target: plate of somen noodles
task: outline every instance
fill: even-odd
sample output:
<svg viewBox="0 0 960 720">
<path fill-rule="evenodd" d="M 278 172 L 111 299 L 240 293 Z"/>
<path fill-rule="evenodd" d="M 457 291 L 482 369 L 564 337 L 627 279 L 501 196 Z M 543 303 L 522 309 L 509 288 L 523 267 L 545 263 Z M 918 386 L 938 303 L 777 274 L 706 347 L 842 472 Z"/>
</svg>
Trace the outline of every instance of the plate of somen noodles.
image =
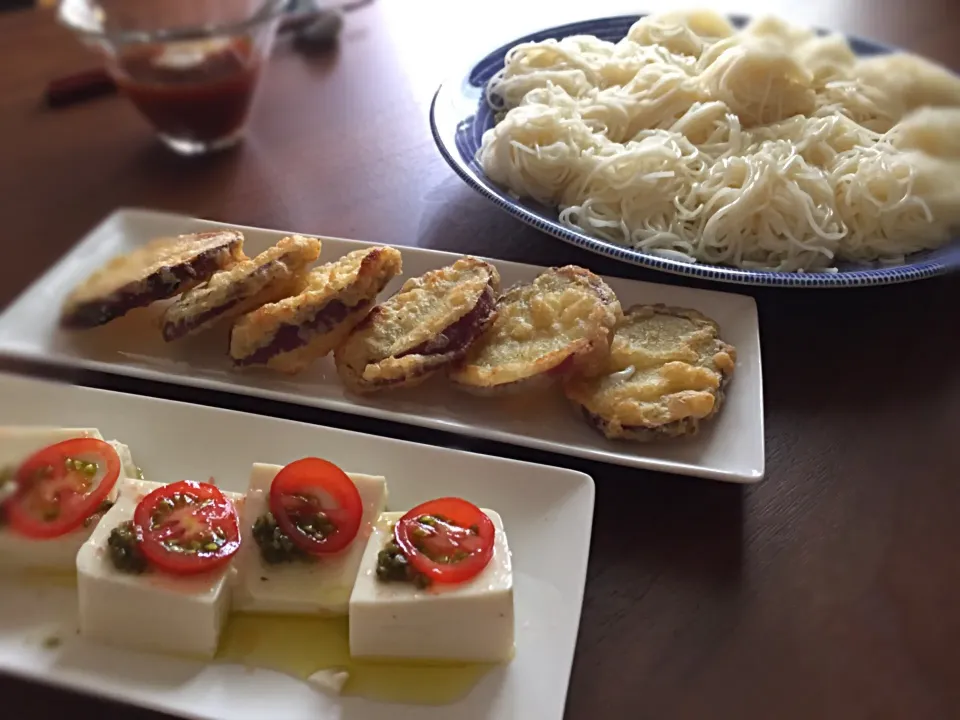
<svg viewBox="0 0 960 720">
<path fill-rule="evenodd" d="M 574 23 L 534 33 L 499 48 L 438 89 L 430 114 L 434 137 L 447 162 L 472 187 L 517 218 L 563 241 L 627 263 L 682 275 L 743 284 L 801 287 L 851 287 L 904 282 L 947 273 L 960 265 L 960 77 L 926 59 L 860 39 L 795 26 L 776 18 L 727 18 L 705 9 L 648 16 L 624 16 Z"/>
</svg>

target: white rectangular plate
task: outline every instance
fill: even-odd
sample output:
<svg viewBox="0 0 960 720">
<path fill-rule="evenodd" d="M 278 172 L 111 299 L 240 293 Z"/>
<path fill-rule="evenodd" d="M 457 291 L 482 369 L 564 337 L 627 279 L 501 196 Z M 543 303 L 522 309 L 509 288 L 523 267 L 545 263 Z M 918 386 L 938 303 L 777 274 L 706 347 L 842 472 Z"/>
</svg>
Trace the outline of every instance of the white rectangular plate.
<svg viewBox="0 0 960 720">
<path fill-rule="evenodd" d="M 293 678 L 265 670 L 250 670 L 232 665 L 210 665 L 168 657 L 108 649 L 76 637 L 76 590 L 5 578 L 0 600 L 0 670 L 186 717 L 225 720 L 263 720 L 281 709 L 284 720 L 339 718 L 410 720 L 562 718 L 581 610 L 592 523 L 594 488 L 592 478 L 582 473 L 218 409 L 0 375 L 0 425 L 51 425 L 99 428 L 105 436 L 126 442 L 147 478 L 165 481 L 214 477 L 223 489 L 244 491 L 253 461 L 281 464 L 309 455 L 324 456 L 349 471 L 387 475 L 391 509 L 405 509 L 437 496 L 458 495 L 501 513 L 512 551 L 515 573 L 516 655 L 512 662 L 489 673 L 460 703 L 437 707 L 387 705 L 360 698 L 328 696 Z M 43 647 L 51 635 L 64 640 L 58 648 Z"/>
<path fill-rule="evenodd" d="M 757 482 L 764 474 L 763 400 L 758 321 L 755 301 L 747 296 L 607 277 L 624 308 L 643 303 L 659 303 L 697 309 L 719 322 L 723 338 L 738 349 L 738 362 L 722 411 L 697 437 L 652 445 L 609 441 L 590 428 L 560 393 L 537 396 L 536 403 L 523 396 L 508 398 L 475 398 L 448 387 L 440 377 L 418 388 L 360 397 L 345 392 L 328 357 L 300 376 L 288 378 L 264 371 L 238 373 L 229 368 L 226 327 L 172 344 L 164 343 L 155 324 L 164 304 L 134 312 L 100 329 L 72 333 L 59 329 L 59 309 L 66 293 L 111 258 L 157 237 L 236 226 L 144 210 L 118 210 L 97 227 L 9 307 L 0 318 L 0 353 L 52 365 L 90 369 L 147 379 L 214 389 L 375 417 L 611 463 L 737 482 Z M 405 279 L 448 264 L 460 257 L 451 253 L 402 247 L 404 276 L 387 287 L 384 296 L 394 292 Z M 243 227 L 246 254 L 254 256 L 289 233 Z M 534 278 L 544 268 L 495 260 L 505 287 Z M 372 243 L 324 238 L 321 263 Z"/>
</svg>

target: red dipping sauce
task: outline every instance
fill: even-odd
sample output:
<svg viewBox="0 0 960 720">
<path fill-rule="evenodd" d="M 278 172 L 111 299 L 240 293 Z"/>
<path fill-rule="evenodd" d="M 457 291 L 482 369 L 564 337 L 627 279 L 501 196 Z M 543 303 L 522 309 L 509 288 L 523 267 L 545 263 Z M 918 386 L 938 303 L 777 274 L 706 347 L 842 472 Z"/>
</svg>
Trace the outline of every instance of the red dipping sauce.
<svg viewBox="0 0 960 720">
<path fill-rule="evenodd" d="M 259 57 L 249 38 L 223 38 L 218 39 L 139 46 L 125 51 L 116 61 L 115 70 L 117 84 L 160 133 L 178 139 L 207 143 L 227 139 L 243 127 L 250 109 L 260 69 Z"/>
</svg>

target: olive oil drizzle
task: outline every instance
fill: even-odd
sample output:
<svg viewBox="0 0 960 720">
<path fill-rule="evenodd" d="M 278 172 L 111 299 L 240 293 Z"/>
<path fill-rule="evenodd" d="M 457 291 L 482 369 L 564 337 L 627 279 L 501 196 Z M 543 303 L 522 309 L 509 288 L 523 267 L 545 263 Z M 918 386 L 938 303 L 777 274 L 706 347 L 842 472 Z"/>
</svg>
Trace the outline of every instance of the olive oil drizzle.
<svg viewBox="0 0 960 720">
<path fill-rule="evenodd" d="M 464 698 L 484 676 L 497 666 L 493 664 L 473 663 L 374 662 L 351 659 L 349 652 L 348 618 L 337 618 L 256 615 L 238 613 L 231 616 L 223 633 L 216 659 L 220 662 L 241 664 L 250 667 L 271 669 L 304 680 L 322 670 L 346 671 L 349 677 L 341 693 L 386 702 L 428 705 L 446 705 Z"/>
<path fill-rule="evenodd" d="M 348 679 L 341 694 L 383 702 L 433 706 L 449 705 L 466 697 L 485 676 L 501 665 L 490 663 L 452 663 L 389 660 L 385 661 L 356 660 L 350 657 L 348 617 L 315 617 L 235 613 L 230 616 L 222 634 L 214 662 L 272 670 L 306 682 L 312 674 L 326 670 L 348 672 Z M 76 589 L 76 573 L 32 570 L 19 573 L 21 580 L 39 585 Z"/>
</svg>

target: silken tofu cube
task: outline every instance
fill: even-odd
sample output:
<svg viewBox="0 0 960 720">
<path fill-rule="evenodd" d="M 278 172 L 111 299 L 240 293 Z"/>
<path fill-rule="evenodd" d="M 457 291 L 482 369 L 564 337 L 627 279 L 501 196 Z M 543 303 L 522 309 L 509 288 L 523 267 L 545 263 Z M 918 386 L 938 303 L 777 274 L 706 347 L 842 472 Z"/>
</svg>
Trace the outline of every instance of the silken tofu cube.
<svg viewBox="0 0 960 720">
<path fill-rule="evenodd" d="M 111 561 L 107 541 L 114 528 L 131 519 L 140 500 L 162 484 L 129 479 L 123 482 L 117 502 L 107 513 L 76 556 L 81 634 L 93 640 L 138 650 L 151 651 L 210 659 L 217 650 L 220 634 L 229 612 L 232 565 L 216 571 L 195 576 L 174 576 L 153 569 L 136 575 L 117 570 Z M 242 500 L 242 495 L 223 492 L 234 504 Z"/>
<path fill-rule="evenodd" d="M 233 608 L 241 612 L 291 614 L 346 615 L 350 597 L 367 540 L 378 517 L 385 507 L 387 498 L 385 477 L 347 473 L 356 486 L 363 505 L 363 516 L 358 534 L 349 547 L 338 553 L 311 560 L 271 564 L 265 561 L 251 532 L 257 519 L 269 511 L 269 495 L 272 482 L 283 466 L 257 463 L 252 466 L 250 482 L 240 519 L 243 541 L 235 564 L 237 571 Z"/>
<path fill-rule="evenodd" d="M 482 510 L 490 517 L 497 531 L 492 559 L 481 573 L 465 583 L 454 585 L 433 584 L 423 590 L 408 582 L 385 582 L 378 580 L 376 572 L 379 552 L 392 537 L 392 526 L 405 513 L 393 512 L 382 514 L 367 545 L 349 606 L 349 639 L 351 656 L 358 658 L 477 662 L 500 662 L 512 658 L 514 643 L 513 581 L 510 552 L 500 516 L 492 510 Z"/>
<path fill-rule="evenodd" d="M 0 569 L 35 569 L 71 572 L 75 570 L 77 552 L 93 531 L 93 524 L 82 526 L 64 535 L 47 539 L 37 539 L 21 536 L 0 525 Z M 0 472 L 12 472 L 36 452 L 50 445 L 77 438 L 88 438 L 103 439 L 99 431 L 93 428 L 17 427 L 0 427 Z M 137 471 L 128 447 L 116 441 L 108 441 L 118 454 L 122 467 L 121 477 L 136 477 Z M 113 500 L 116 496 L 116 487 L 106 499 Z"/>
</svg>

